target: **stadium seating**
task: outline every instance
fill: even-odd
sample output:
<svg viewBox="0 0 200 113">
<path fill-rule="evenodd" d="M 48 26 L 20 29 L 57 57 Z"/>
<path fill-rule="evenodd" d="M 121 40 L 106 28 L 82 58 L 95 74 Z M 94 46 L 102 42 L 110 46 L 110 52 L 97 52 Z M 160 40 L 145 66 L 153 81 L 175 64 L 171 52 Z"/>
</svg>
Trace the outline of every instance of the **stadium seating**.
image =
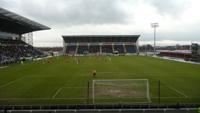
<svg viewBox="0 0 200 113">
<path fill-rule="evenodd" d="M 67 46 L 66 50 L 66 54 L 75 54 L 76 50 L 76 46 Z"/>
<path fill-rule="evenodd" d="M 89 52 L 92 53 L 99 53 L 100 51 L 100 46 L 89 46 Z"/>
<path fill-rule="evenodd" d="M 132 45 L 125 45 L 126 51 L 126 53 L 136 53 L 136 47 Z"/>
<path fill-rule="evenodd" d="M 113 53 L 112 45 L 103 45 L 102 48 L 102 53 Z"/>
<path fill-rule="evenodd" d="M 124 54 L 125 53 L 123 45 L 114 45 L 114 51 L 118 51 L 119 54 Z"/>
<path fill-rule="evenodd" d="M 39 57 L 43 55 L 43 53 L 38 50 L 36 50 L 36 49 L 32 47 L 34 46 L 29 45 L 24 42 L 20 40 L 4 39 L 0 39 L 0 64 L 6 64 L 16 62 L 27 59 L 28 58 L 32 58 Z"/>
<path fill-rule="evenodd" d="M 79 46 L 78 49 L 77 53 L 80 54 L 85 54 L 89 53 L 89 49 L 88 46 Z"/>
<path fill-rule="evenodd" d="M 139 37 L 139 35 L 70 35 L 72 36 L 67 35 L 66 36 L 62 36 L 65 44 L 64 49 L 66 49 L 66 54 L 70 54 L 68 46 L 70 45 L 72 46 L 73 44 L 74 48 L 73 51 L 75 51 L 75 54 L 80 55 L 84 55 L 88 53 L 91 55 L 96 55 L 94 54 L 103 55 L 114 55 L 118 54 L 120 55 L 124 55 L 127 53 L 136 53 L 137 51 L 137 45 L 138 47 L 137 41 Z M 127 47 L 127 51 L 126 52 L 126 47 Z M 126 44 L 127 46 L 125 46 Z M 77 45 L 79 46 L 76 46 Z"/>
<path fill-rule="evenodd" d="M 70 50 L 68 49 L 73 48 L 74 54 L 81 55 L 85 55 L 88 53 L 91 55 L 96 55 L 94 54 L 101 55 L 116 55 L 116 54 L 120 55 L 124 55 L 127 53 L 134 53 L 138 52 L 137 49 L 137 45 L 138 47 L 137 41 L 139 37 L 139 35 L 72 35 L 70 36 L 62 36 L 65 44 L 64 48 L 66 51 L 65 55 L 66 54 L 73 54 L 68 51 Z M 75 46 L 70 48 L 67 46 Z M 126 49 L 127 47 L 127 51 Z M 125 46 L 126 45 L 128 46 Z"/>
<path fill-rule="evenodd" d="M 79 45 L 78 47 L 74 45 L 73 46 L 71 45 L 69 46 L 67 46 L 66 49 L 66 54 L 89 54 L 87 53 L 93 54 L 100 53 L 101 50 L 103 54 L 104 53 L 114 53 L 114 51 L 116 51 L 120 54 L 131 53 L 136 53 L 136 49 L 135 45 L 124 45 L 126 46 L 122 45 L 101 45 L 103 46 L 97 45 L 89 45 L 91 46 L 83 45 Z M 76 50 L 77 48 L 77 52 Z"/>
</svg>

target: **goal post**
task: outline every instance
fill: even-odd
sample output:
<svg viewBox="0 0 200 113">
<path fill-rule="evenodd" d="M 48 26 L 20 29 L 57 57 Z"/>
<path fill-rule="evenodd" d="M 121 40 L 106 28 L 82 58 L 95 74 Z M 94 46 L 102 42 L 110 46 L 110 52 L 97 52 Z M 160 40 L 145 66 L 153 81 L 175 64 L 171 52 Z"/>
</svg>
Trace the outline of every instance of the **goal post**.
<svg viewBox="0 0 200 113">
<path fill-rule="evenodd" d="M 92 97 L 94 105 L 96 103 L 145 103 L 150 102 L 149 86 L 149 82 L 148 79 L 103 79 L 99 80 L 93 80 L 92 85 Z"/>
</svg>

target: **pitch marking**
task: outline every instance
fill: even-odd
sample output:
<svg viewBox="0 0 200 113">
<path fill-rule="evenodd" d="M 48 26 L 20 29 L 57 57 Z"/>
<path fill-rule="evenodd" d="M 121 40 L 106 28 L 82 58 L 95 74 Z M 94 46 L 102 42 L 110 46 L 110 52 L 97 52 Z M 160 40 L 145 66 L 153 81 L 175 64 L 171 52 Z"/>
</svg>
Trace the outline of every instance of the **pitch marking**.
<svg viewBox="0 0 200 113">
<path fill-rule="evenodd" d="M 60 92 L 64 87 L 59 87 L 61 88 L 58 88 L 54 95 L 53 94 L 52 98 L 55 98 Z"/>
<path fill-rule="evenodd" d="M 0 86 L 0 88 L 3 88 L 16 82 L 26 77 L 24 75 L 23 77 L 16 79 L 7 83 Z"/>
<path fill-rule="evenodd" d="M 51 97 L 54 98 L 60 93 L 63 88 L 88 88 L 86 87 L 62 87 L 58 88 L 54 95 Z"/>
<path fill-rule="evenodd" d="M 169 87 L 168 85 L 168 87 L 176 92 L 181 95 L 185 97 L 186 98 L 188 98 L 188 96 L 182 92 L 172 87 Z"/>
<path fill-rule="evenodd" d="M 1 66 L 0 69 L 7 68 L 9 66 Z"/>
</svg>

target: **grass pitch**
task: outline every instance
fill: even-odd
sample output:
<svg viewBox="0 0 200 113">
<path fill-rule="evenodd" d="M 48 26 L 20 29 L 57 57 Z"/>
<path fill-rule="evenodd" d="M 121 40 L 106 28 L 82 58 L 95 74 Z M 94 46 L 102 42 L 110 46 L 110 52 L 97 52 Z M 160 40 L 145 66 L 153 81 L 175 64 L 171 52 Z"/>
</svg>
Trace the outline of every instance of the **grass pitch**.
<svg viewBox="0 0 200 113">
<path fill-rule="evenodd" d="M 88 81 L 90 82 L 89 99 L 89 103 L 92 103 L 91 87 L 91 83 L 94 78 L 92 76 L 92 71 L 94 70 L 98 71 L 95 79 L 148 79 L 150 84 L 150 97 L 152 103 L 158 103 L 158 81 L 161 80 L 161 103 L 200 103 L 200 65 L 183 63 L 156 58 L 143 56 L 120 56 L 112 57 L 104 56 L 102 57 L 57 57 L 51 58 L 46 61 L 42 60 L 30 62 L 26 62 L 23 64 L 16 64 L 10 65 L 6 68 L 0 69 L 0 104 L 83 104 L 87 102 L 87 89 Z M 129 101 L 125 100 L 119 102 L 134 102 L 134 100 L 129 99 Z M 110 102 L 113 103 L 119 103 L 111 99 Z M 103 102 L 105 100 L 100 100 Z"/>
</svg>

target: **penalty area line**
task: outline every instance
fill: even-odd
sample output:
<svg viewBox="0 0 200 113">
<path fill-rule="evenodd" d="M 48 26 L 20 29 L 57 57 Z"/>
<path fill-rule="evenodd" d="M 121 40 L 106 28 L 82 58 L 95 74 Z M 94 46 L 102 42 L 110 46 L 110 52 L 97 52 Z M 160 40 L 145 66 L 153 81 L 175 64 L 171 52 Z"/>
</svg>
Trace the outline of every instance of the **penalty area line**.
<svg viewBox="0 0 200 113">
<path fill-rule="evenodd" d="M 60 92 L 64 87 L 59 87 L 61 88 L 58 88 L 52 97 L 53 98 L 55 98 Z"/>
<path fill-rule="evenodd" d="M 188 98 L 188 96 L 182 92 L 177 89 L 170 86 L 168 86 L 168 87 L 176 92 L 181 95 L 185 97 L 183 98 Z"/>
<path fill-rule="evenodd" d="M 53 98 L 54 98 L 60 93 L 62 89 L 66 88 L 70 89 L 71 88 L 80 89 L 84 89 L 88 87 L 67 87 L 63 86 L 63 87 L 58 88 L 52 97 Z"/>
<path fill-rule="evenodd" d="M 63 86 L 63 87 L 58 88 L 52 97 L 53 98 L 54 98 L 60 93 L 63 88 L 70 88 L 68 89 L 73 88 L 80 89 L 84 88 L 84 89 L 88 87 L 67 87 Z"/>
</svg>

